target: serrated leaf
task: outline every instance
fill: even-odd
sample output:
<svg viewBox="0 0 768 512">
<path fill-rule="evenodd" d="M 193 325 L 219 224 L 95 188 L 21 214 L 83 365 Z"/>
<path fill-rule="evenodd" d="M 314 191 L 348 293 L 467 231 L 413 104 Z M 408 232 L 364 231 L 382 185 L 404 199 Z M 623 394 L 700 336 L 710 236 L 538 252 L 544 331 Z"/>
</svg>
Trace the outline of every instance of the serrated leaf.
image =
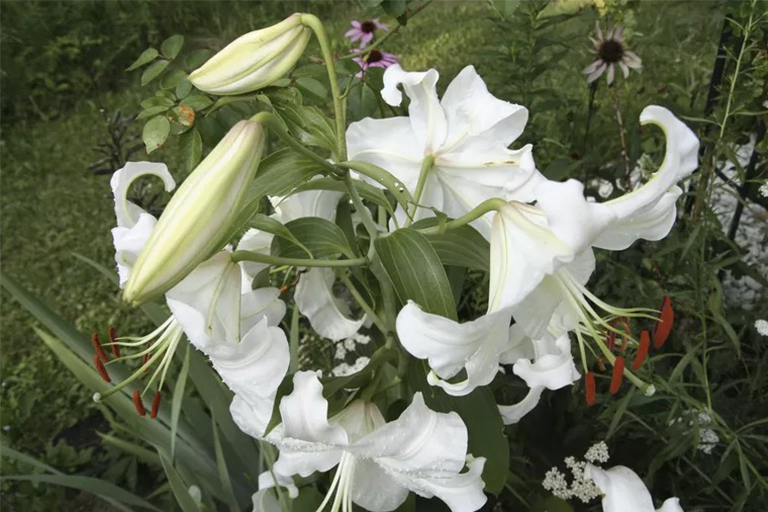
<svg viewBox="0 0 768 512">
<path fill-rule="evenodd" d="M 142 132 L 142 139 L 146 147 L 147 154 L 161 147 L 165 142 L 170 132 L 170 123 L 165 116 L 156 116 L 148 121 L 145 125 Z"/>
<path fill-rule="evenodd" d="M 183 134 L 179 139 L 180 147 L 185 169 L 190 172 L 195 169 L 201 160 L 203 147 L 201 136 L 197 130 L 193 129 Z"/>
<path fill-rule="evenodd" d="M 478 231 L 468 224 L 459 228 L 448 230 L 440 234 L 426 235 L 427 239 L 437 253 L 443 265 L 463 267 L 485 271 L 489 271 L 490 259 L 490 244 Z M 431 218 L 418 221 L 410 227 L 414 229 L 430 227 L 438 224 L 438 218 Z"/>
<path fill-rule="evenodd" d="M 161 51 L 163 55 L 169 59 L 174 59 L 178 54 L 183 46 L 184 42 L 184 37 L 178 34 L 168 37 L 161 45 Z"/>
<path fill-rule="evenodd" d="M 403 303 L 412 300 L 426 312 L 442 316 L 457 321 L 456 309 L 449 281 L 438 255 L 425 236 L 412 229 L 404 228 L 377 238 L 374 243 L 376 251 L 385 270 L 393 285 L 398 296 Z"/>
<path fill-rule="evenodd" d="M 149 83 L 161 74 L 166 68 L 169 64 L 169 61 L 165 60 L 162 60 L 155 62 L 147 68 L 145 70 L 142 75 L 141 80 L 141 86 L 145 85 Z"/>
<path fill-rule="evenodd" d="M 304 217 L 288 222 L 285 226 L 291 233 L 295 239 L 300 242 L 300 246 L 288 240 L 280 238 L 273 239 L 271 250 L 272 255 L 290 258 L 306 258 L 306 254 L 302 246 L 309 250 L 313 257 L 319 259 L 333 259 L 340 253 L 350 258 L 355 257 L 347 239 L 340 227 L 329 221 L 318 217 Z"/>
<path fill-rule="evenodd" d="M 151 62 L 158 57 L 158 51 L 155 49 L 150 47 L 143 52 L 125 71 L 131 71 Z"/>
</svg>

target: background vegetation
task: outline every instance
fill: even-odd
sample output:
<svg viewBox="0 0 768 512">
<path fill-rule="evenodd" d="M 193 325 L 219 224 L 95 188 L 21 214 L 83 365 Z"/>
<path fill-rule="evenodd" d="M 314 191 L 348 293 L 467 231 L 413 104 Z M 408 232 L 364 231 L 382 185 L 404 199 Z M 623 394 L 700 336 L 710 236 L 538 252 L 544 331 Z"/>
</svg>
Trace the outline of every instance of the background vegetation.
<svg viewBox="0 0 768 512">
<path fill-rule="evenodd" d="M 554 393 L 531 415 L 507 432 L 514 458 L 507 491 L 497 501 L 503 509 L 541 510 L 555 506 L 540 485 L 544 473 L 569 455 L 580 456 L 591 443 L 608 437 L 613 463 L 624 463 L 649 479 L 657 497 L 680 495 L 687 510 L 764 510 L 768 488 L 767 339 L 756 334 L 754 320 L 768 317 L 766 258 L 749 254 L 749 247 L 768 242 L 766 231 L 745 230 L 740 219 L 767 222 L 766 201 L 757 190 L 766 177 L 766 6 L 764 2 L 612 2 L 495 2 L 498 11 L 485 2 L 434 2 L 390 38 L 385 49 L 399 56 L 405 69 L 438 68 L 443 89 L 462 67 L 472 62 L 495 95 L 527 106 L 532 114 L 522 142 L 534 142 L 537 165 L 552 178 L 578 177 L 597 187 L 597 178 L 613 183 L 617 195 L 625 176 L 616 112 L 620 112 L 627 130 L 626 149 L 632 168 L 659 161 L 663 150 L 657 134 L 641 134 L 635 121 L 647 104 L 663 104 L 688 121 L 702 137 L 702 165 L 683 201 L 681 221 L 665 242 L 636 244 L 630 251 L 601 258 L 593 285 L 595 293 L 612 304 L 655 306 L 663 293 L 672 295 L 678 319 L 671 341 L 652 363 L 660 393 L 649 399 L 629 391 L 617 397 L 602 396 L 595 407 L 586 408 L 579 386 Z M 113 262 L 110 230 L 114 223 L 107 162 L 100 162 L 99 143 L 119 160 L 138 144 L 130 159 L 165 161 L 177 177 L 184 175 L 175 138 L 148 157 L 138 137 L 144 121 L 130 121 L 157 86 L 140 87 L 140 72 L 123 72 L 147 46 L 157 46 L 171 34 L 184 34 L 187 47 L 218 49 L 239 35 L 301 10 L 317 14 L 336 37 L 339 52 L 348 51 L 342 36 L 350 20 L 371 15 L 357 3 L 345 2 L 4 2 L 0 5 L 2 138 L 0 142 L 2 269 L 83 332 L 105 331 L 109 324 L 126 333 L 144 332 L 151 324 L 140 312 L 120 304 L 115 286 L 75 255 L 79 254 L 111 268 Z M 147 496 L 165 481 L 157 466 L 104 443 L 95 431 L 110 432 L 111 426 L 85 389 L 43 344 L 31 328 L 35 321 L 17 303 L 2 295 L 1 420 L 3 445 L 30 455 L 60 471 L 100 477 Z M 625 24 L 630 45 L 643 58 L 643 71 L 609 89 L 603 78 L 591 89 L 580 71 L 592 60 L 588 38 L 595 24 Z M 58 510 L 62 508 L 105 510 L 86 493 L 48 485 L 2 481 L 2 503 L 10 510 Z M 709 455 L 699 449 L 699 425 L 689 420 L 696 411 L 709 413 L 721 441 Z M 464 304 L 463 315 L 473 316 L 483 309 L 483 276 L 475 276 L 476 299 Z M 4 457 L 1 470 L 5 475 L 31 472 L 30 466 Z M 123 124 L 126 131 L 117 148 L 110 132 Z M 141 197 L 149 202 L 155 191 L 147 189 Z M 395 19 L 376 11 L 393 28 Z M 745 275 L 757 285 L 744 289 Z"/>
</svg>

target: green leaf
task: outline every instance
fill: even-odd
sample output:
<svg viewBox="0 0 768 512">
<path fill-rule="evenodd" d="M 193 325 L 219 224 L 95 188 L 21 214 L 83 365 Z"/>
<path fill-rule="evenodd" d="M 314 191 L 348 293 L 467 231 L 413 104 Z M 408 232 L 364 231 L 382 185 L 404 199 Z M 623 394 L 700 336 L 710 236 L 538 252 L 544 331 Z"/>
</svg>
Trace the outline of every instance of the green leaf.
<svg viewBox="0 0 768 512">
<path fill-rule="evenodd" d="M 165 60 L 161 60 L 156 62 L 155 62 L 146 69 L 143 73 L 141 79 L 141 86 L 145 85 L 149 83 L 161 74 L 166 68 L 169 64 L 169 61 Z"/>
<path fill-rule="evenodd" d="M 548 179 L 558 181 L 570 177 L 573 172 L 583 163 L 579 160 L 575 160 L 568 158 L 557 158 L 550 163 L 543 172 L 543 173 Z"/>
<path fill-rule="evenodd" d="M 180 82 L 187 77 L 187 73 L 183 70 L 179 68 L 174 68 L 169 71 L 162 76 L 160 83 L 161 88 L 166 89 L 175 89 Z"/>
<path fill-rule="evenodd" d="M 170 450 L 172 461 L 175 456 L 176 439 L 178 427 L 179 418 L 184 397 L 189 370 L 190 362 L 190 344 L 187 344 L 184 360 L 173 391 L 171 411 L 170 433 L 171 437 L 170 444 Z"/>
<path fill-rule="evenodd" d="M 132 71 L 156 59 L 158 55 L 158 51 L 155 49 L 150 47 L 143 52 L 125 71 Z"/>
<path fill-rule="evenodd" d="M 359 80 L 355 79 L 357 82 L 352 87 L 347 98 L 348 112 L 349 121 L 358 121 L 366 117 L 372 116 L 376 111 L 379 105 L 377 94 L 368 84 Z"/>
<path fill-rule="evenodd" d="M 244 102 L 250 102 L 257 101 L 260 95 L 254 94 L 246 94 L 244 95 L 226 96 L 218 98 L 212 108 L 206 113 L 207 117 L 221 108 L 227 105 Z"/>
<path fill-rule="evenodd" d="M 197 129 L 193 129 L 180 136 L 179 141 L 183 164 L 186 170 L 191 171 L 197 167 L 201 160 L 203 147 L 202 139 Z"/>
<path fill-rule="evenodd" d="M 392 206 L 382 190 L 360 180 L 353 180 L 354 185 L 362 199 L 372 202 L 384 208 L 391 213 L 394 213 Z M 292 192 L 297 193 L 301 191 L 312 190 L 329 190 L 347 193 L 347 190 L 343 182 L 331 177 L 314 179 L 294 188 Z"/>
<path fill-rule="evenodd" d="M 137 444 L 111 435 L 96 431 L 96 434 L 105 442 L 127 453 L 132 454 L 146 463 L 159 465 L 160 461 L 156 453 Z"/>
<path fill-rule="evenodd" d="M 492 6 L 502 19 L 506 19 L 510 16 L 516 11 L 520 4 L 522 0 L 489 0 Z"/>
<path fill-rule="evenodd" d="M 302 246 L 309 250 L 313 257 L 319 259 L 329 259 L 334 258 L 340 253 L 350 258 L 354 257 L 353 250 L 349 247 L 347 238 L 337 225 L 325 219 L 317 217 L 305 217 L 288 222 L 285 226 L 301 244 L 300 246 L 284 238 L 275 238 L 272 243 L 271 251 L 273 255 L 291 258 L 306 258 L 306 254 Z"/>
<path fill-rule="evenodd" d="M 177 98 L 182 99 L 189 95 L 192 89 L 192 85 L 186 76 L 178 82 L 175 89 L 175 94 Z"/>
<path fill-rule="evenodd" d="M 142 137 L 147 153 L 150 153 L 159 148 L 164 144 L 170 132 L 170 123 L 165 116 L 156 116 L 148 121 L 143 128 Z"/>
<path fill-rule="evenodd" d="M 226 501 L 231 512 L 240 512 L 240 507 L 239 507 L 231 485 L 230 477 L 225 458 L 220 441 L 219 434 L 215 418 L 212 418 L 212 426 L 216 458 L 220 482 L 222 488 L 226 494 Z"/>
<path fill-rule="evenodd" d="M 435 250 L 443 264 L 447 266 L 457 266 L 485 271 L 489 271 L 490 257 L 490 244 L 479 232 L 468 224 L 459 228 L 448 230 L 440 234 L 426 235 L 427 239 Z M 418 221 L 411 226 L 412 229 L 424 228 L 438 225 L 438 218 L 430 218 Z"/>
<path fill-rule="evenodd" d="M 389 15 L 395 18 L 402 16 L 405 12 L 407 4 L 406 0 L 383 0 L 380 4 L 383 10 Z"/>
<path fill-rule="evenodd" d="M 488 387 L 478 388 L 468 395 L 460 397 L 450 396 L 438 387 L 431 386 L 427 383 L 425 363 L 417 360 L 411 360 L 409 367 L 409 381 L 414 391 L 422 391 L 426 404 L 432 409 L 439 412 L 457 412 L 468 429 L 468 452 L 475 457 L 485 457 L 486 461 L 482 476 L 485 483 L 485 491 L 498 495 L 504 487 L 509 467 L 509 445 L 504 433 L 504 425 L 493 395 Z"/>
<path fill-rule="evenodd" d="M 342 162 L 339 166 L 345 168 L 353 169 L 359 173 L 364 175 L 378 183 L 389 191 L 404 210 L 407 210 L 409 203 L 413 203 L 414 200 L 407 188 L 393 175 L 379 166 L 365 162 L 352 161 L 350 162 Z"/>
<path fill-rule="evenodd" d="M 385 270 L 393 285 L 398 296 L 403 303 L 413 300 L 426 312 L 457 320 L 456 309 L 449 281 L 438 255 L 425 236 L 412 229 L 404 228 L 378 238 L 374 242 L 376 251 Z"/>
<path fill-rule="evenodd" d="M 185 62 L 187 68 L 193 70 L 201 66 L 208 60 L 211 55 L 212 51 L 205 49 L 200 49 L 190 52 L 186 57 Z"/>
<path fill-rule="evenodd" d="M 164 106 L 154 106 L 156 107 L 151 107 L 144 110 L 136 117 L 137 120 L 141 120 L 145 119 L 150 118 L 164 112 L 168 111 L 170 107 Z"/>
<path fill-rule="evenodd" d="M 201 95 L 197 94 L 188 96 L 179 102 L 182 105 L 187 105 L 194 109 L 195 111 L 199 111 L 207 107 L 213 103 L 212 99 L 205 95 Z"/>
<path fill-rule="evenodd" d="M 149 109 L 154 107 L 163 106 L 169 108 L 174 107 L 175 103 L 172 99 L 162 96 L 153 96 L 146 99 L 141 102 L 141 107 L 145 109 Z"/>
<path fill-rule="evenodd" d="M 183 45 L 184 41 L 184 37 L 178 34 L 168 37 L 161 45 L 161 51 L 163 55 L 169 59 L 173 59 L 177 56 L 181 49 Z"/>
<path fill-rule="evenodd" d="M 184 482 L 171 462 L 159 452 L 162 465 L 177 503 L 183 512 L 201 512 L 197 504 L 188 491 L 188 487 Z"/>
<path fill-rule="evenodd" d="M 274 219 L 263 214 L 255 214 L 248 222 L 249 227 L 273 234 L 290 242 L 303 249 L 302 258 L 311 257 L 312 255 L 308 248 L 304 247 L 301 243 L 285 225 Z"/>
<path fill-rule="evenodd" d="M 303 96 L 317 102 L 324 102 L 328 97 L 328 90 L 321 82 L 314 78 L 308 77 L 303 77 L 296 80 L 296 87 L 301 91 Z"/>
<path fill-rule="evenodd" d="M 279 102 L 274 105 L 277 112 L 286 124 L 288 129 L 293 136 L 304 144 L 323 148 L 333 152 L 336 148 L 335 124 L 319 108 L 310 106 L 303 106 L 294 102 Z"/>
<path fill-rule="evenodd" d="M 161 512 L 161 510 L 145 500 L 107 481 L 101 479 L 90 477 L 70 475 L 51 474 L 44 474 L 42 475 L 4 475 L 0 477 L 0 481 L 28 481 L 36 483 L 43 483 L 68 487 L 93 494 L 107 501 L 114 500 L 118 502 L 158 512 Z"/>
</svg>

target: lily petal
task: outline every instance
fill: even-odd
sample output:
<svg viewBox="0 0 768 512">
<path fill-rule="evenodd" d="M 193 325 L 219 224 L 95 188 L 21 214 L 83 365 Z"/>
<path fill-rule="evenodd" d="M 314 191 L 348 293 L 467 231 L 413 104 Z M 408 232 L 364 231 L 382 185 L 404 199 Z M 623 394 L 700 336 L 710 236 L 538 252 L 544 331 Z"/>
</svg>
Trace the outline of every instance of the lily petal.
<svg viewBox="0 0 768 512">
<path fill-rule="evenodd" d="M 570 248 L 546 226 L 544 218 L 539 209 L 517 202 L 508 202 L 494 217 L 492 229 L 490 263 L 490 285 L 489 312 L 517 305 L 543 280 L 546 275 L 552 274 L 560 263 L 571 261 L 575 255 Z"/>
<path fill-rule="evenodd" d="M 486 459 L 479 456 L 468 463 L 469 471 L 443 479 L 437 479 L 415 478 L 412 482 L 410 487 L 413 492 L 427 498 L 436 496 L 446 503 L 452 512 L 473 512 L 481 508 L 486 503 L 487 498 L 483 492 L 484 483 L 482 479 L 482 473 Z"/>
<path fill-rule="evenodd" d="M 475 151 L 480 152 L 493 148 L 506 148 L 522 134 L 528 119 L 528 112 L 525 107 L 498 99 L 491 94 L 473 66 L 469 64 L 453 80 L 447 88 L 440 103 L 445 113 L 448 131 L 443 151 L 451 152 Z"/>
<path fill-rule="evenodd" d="M 532 387 L 521 401 L 516 404 L 510 405 L 499 405 L 498 408 L 504 424 L 507 425 L 518 423 L 521 419 L 536 407 L 545 388 L 543 387 Z"/>
<path fill-rule="evenodd" d="M 531 340 L 535 354 L 534 360 L 520 359 L 514 364 L 513 369 L 514 374 L 522 378 L 530 388 L 541 387 L 552 390 L 556 390 L 572 384 L 579 379 L 580 375 L 576 369 L 571 350 L 571 344 L 567 332 L 556 338 L 547 332 L 542 338 Z"/>
<path fill-rule="evenodd" d="M 603 494 L 602 507 L 604 512 L 655 512 L 653 500 L 650 493 L 641 479 L 635 472 L 624 466 L 615 466 L 606 471 L 588 463 L 585 472 L 587 478 L 591 478 Z"/>
<path fill-rule="evenodd" d="M 507 347 L 511 314 L 510 310 L 503 310 L 483 316 L 473 321 L 461 324 L 441 316 L 427 313 L 414 303 L 410 301 L 398 314 L 396 325 L 398 336 L 404 348 L 415 357 L 428 360 L 433 371 L 428 378 L 430 384 L 442 387 L 449 395 L 462 396 L 468 394 L 477 387 L 489 384 L 498 372 L 500 355 Z M 451 383 L 444 380 L 454 377 L 462 368 L 466 369 L 467 379 L 459 383 Z"/>
<path fill-rule="evenodd" d="M 128 162 L 124 167 L 113 174 L 110 182 L 115 202 L 115 211 L 118 227 L 130 228 L 137 223 L 140 215 L 144 210 L 126 199 L 130 186 L 137 178 L 147 175 L 152 175 L 162 179 L 166 192 L 171 192 L 176 186 L 175 182 L 165 164 L 149 162 Z"/>
<path fill-rule="evenodd" d="M 424 155 L 429 155 L 442 146 L 445 140 L 447 131 L 446 117 L 437 97 L 436 86 L 439 75 L 437 71 L 433 69 L 423 72 L 407 72 L 402 69 L 399 64 L 394 64 L 385 71 L 383 79 L 384 87 L 381 93 L 382 97 L 389 105 L 398 106 L 402 101 L 402 94 L 397 87 L 402 84 L 405 92 L 411 100 L 409 106 L 409 120 L 414 134 L 420 146 L 424 148 Z"/>
<path fill-rule="evenodd" d="M 237 246 L 237 250 L 245 250 L 269 255 L 274 234 L 265 232 L 255 229 L 249 229 L 241 238 Z M 243 287 L 250 288 L 253 281 L 258 274 L 270 265 L 256 262 L 241 262 L 241 266 L 243 270 Z"/>
<path fill-rule="evenodd" d="M 273 469 L 285 475 L 298 474 L 305 477 L 316 471 L 326 471 L 338 464 L 343 454 L 340 447 L 347 445 L 347 434 L 340 425 L 331 425 L 328 421 L 328 403 L 322 394 L 322 386 L 316 372 L 300 371 L 294 375 L 294 389 L 292 393 L 281 400 L 280 409 L 283 425 L 283 439 L 278 443 L 280 455 Z"/>
<path fill-rule="evenodd" d="M 353 320 L 347 317 L 349 309 L 344 303 L 333 295 L 332 287 L 335 280 L 335 274 L 331 269 L 315 267 L 301 275 L 294 297 L 300 312 L 307 317 L 313 329 L 323 337 L 336 341 L 348 338 L 356 334 L 365 321 L 365 316 L 359 320 Z"/>
</svg>

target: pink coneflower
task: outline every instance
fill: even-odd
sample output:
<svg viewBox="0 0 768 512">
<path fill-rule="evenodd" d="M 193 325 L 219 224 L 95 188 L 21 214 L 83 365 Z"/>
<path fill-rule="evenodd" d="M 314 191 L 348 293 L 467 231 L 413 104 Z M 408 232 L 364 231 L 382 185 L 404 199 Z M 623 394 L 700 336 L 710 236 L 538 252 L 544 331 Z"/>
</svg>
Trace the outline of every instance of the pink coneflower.
<svg viewBox="0 0 768 512">
<path fill-rule="evenodd" d="M 358 78 L 362 77 L 366 70 L 371 67 L 375 67 L 386 68 L 398 62 L 397 57 L 393 54 L 381 51 L 377 49 L 373 49 L 366 55 L 352 58 L 360 66 L 361 71 L 356 74 Z"/>
<path fill-rule="evenodd" d="M 607 82 L 610 86 L 614 79 L 616 64 L 620 67 L 626 79 L 630 68 L 639 69 L 643 66 L 640 57 L 625 46 L 623 34 L 624 27 L 618 26 L 614 29 L 609 29 L 604 37 L 598 23 L 596 23 L 595 38 L 590 38 L 595 46 L 589 51 L 599 57 L 595 61 L 584 69 L 583 73 L 588 75 L 588 83 L 595 82 L 607 69 Z"/>
<path fill-rule="evenodd" d="M 363 47 L 369 44 L 373 37 L 376 30 L 381 30 L 388 31 L 388 26 L 380 23 L 378 19 L 371 19 L 373 20 L 359 21 L 353 20 L 351 23 L 353 27 L 345 33 L 345 37 L 349 38 L 350 42 L 355 42 L 360 40 L 360 46 Z"/>
</svg>

